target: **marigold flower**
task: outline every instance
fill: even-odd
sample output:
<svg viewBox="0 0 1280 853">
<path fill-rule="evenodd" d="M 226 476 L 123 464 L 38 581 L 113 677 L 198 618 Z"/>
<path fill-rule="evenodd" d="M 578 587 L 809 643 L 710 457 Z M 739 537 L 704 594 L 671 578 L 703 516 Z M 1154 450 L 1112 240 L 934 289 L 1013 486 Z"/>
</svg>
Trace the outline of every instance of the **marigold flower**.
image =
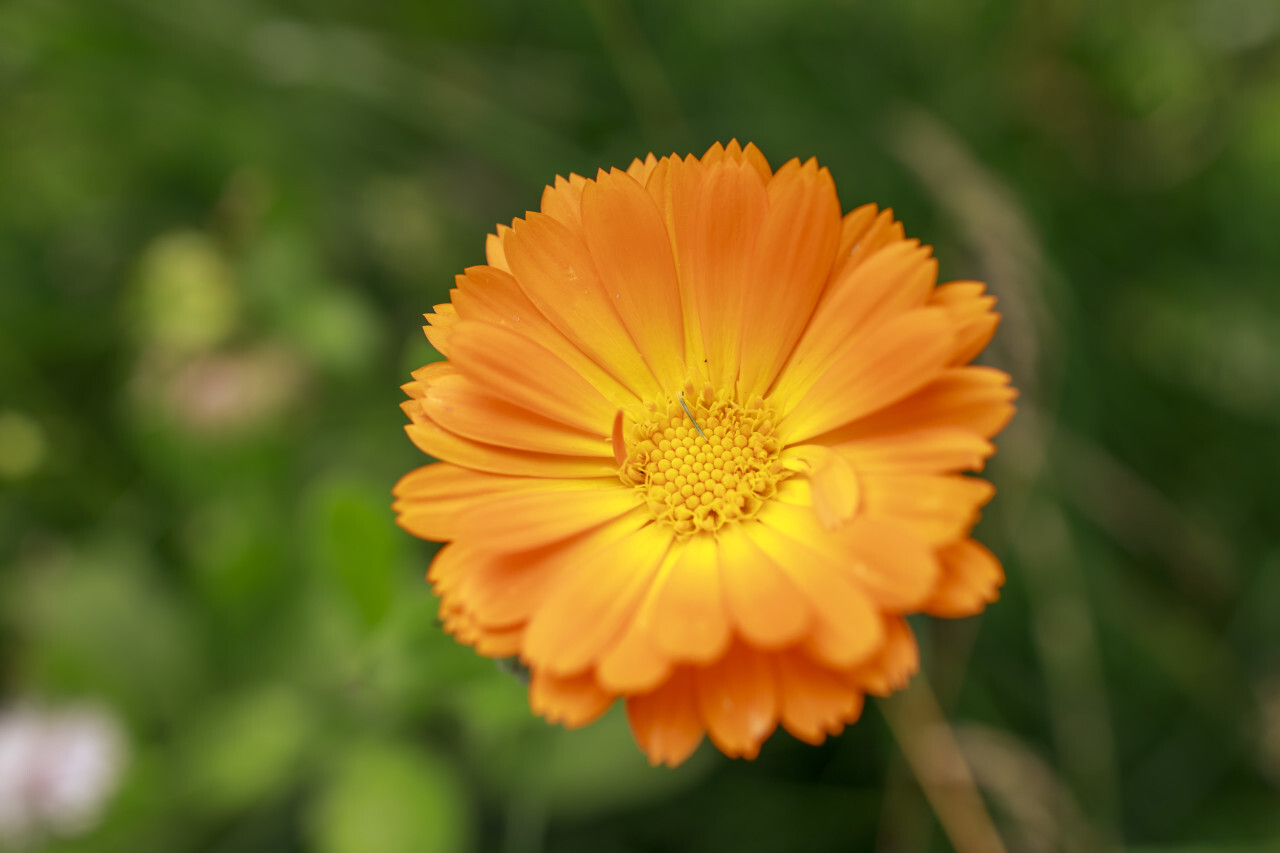
<svg viewBox="0 0 1280 853">
<path fill-rule="evenodd" d="M 937 283 L 930 248 L 908 239 L 890 211 L 868 204 L 842 215 L 832 177 L 814 161 L 792 160 L 774 172 L 758 149 L 732 142 L 697 157 L 649 157 L 587 179 L 574 174 L 545 189 L 540 208 L 487 238 L 487 263 L 459 274 L 450 300 L 427 315 L 426 336 L 448 360 L 426 365 L 405 386 L 408 435 L 422 451 L 440 460 L 407 474 L 395 487 L 397 522 L 416 536 L 445 543 L 429 570 L 446 630 L 485 656 L 518 656 L 529 669 L 532 710 L 569 728 L 584 725 L 624 698 L 635 738 L 652 763 L 680 764 L 706 733 L 726 755 L 753 758 L 779 723 L 798 739 L 816 744 L 858 718 L 866 694 L 884 695 L 902 686 L 918 667 L 918 649 L 905 615 L 970 616 L 998 597 L 1001 564 L 968 534 L 995 489 L 972 476 L 995 450 L 989 440 L 1010 419 L 1015 393 L 1003 371 L 967 365 L 988 343 L 1000 319 L 980 282 Z"/>
</svg>

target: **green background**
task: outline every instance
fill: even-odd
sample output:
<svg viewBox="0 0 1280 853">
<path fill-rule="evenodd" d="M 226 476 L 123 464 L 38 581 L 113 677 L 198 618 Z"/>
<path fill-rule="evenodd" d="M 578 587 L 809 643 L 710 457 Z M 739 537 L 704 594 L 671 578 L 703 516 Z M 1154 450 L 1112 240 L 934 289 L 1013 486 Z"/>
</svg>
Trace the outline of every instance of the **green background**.
<svg viewBox="0 0 1280 853">
<path fill-rule="evenodd" d="M 416 327 L 465 266 L 482 262 L 484 234 L 532 207 L 553 175 L 621 165 L 644 153 L 701 152 L 715 140 L 754 140 L 774 164 L 815 155 L 833 171 L 845 210 L 871 200 L 889 207 L 940 256 L 942 277 L 988 280 L 1006 320 L 985 360 L 1012 372 L 1022 405 L 987 473 L 1000 488 L 978 531 L 1009 570 L 1003 599 L 979 619 L 917 622 L 928 676 L 1011 851 L 1273 851 L 1280 842 L 1280 9 L 1272 0 L 1073 0 L 968 2 L 791 0 L 482 0 L 472 3 L 225 0 L 5 0 L 0 10 L 0 685 L 6 702 L 101 703 L 119 715 L 131 745 L 127 772 L 96 829 L 49 845 L 55 851 L 422 851 L 905 851 L 950 849 L 874 702 L 857 725 L 817 749 L 776 734 L 755 763 L 726 760 L 707 745 L 679 770 L 649 769 L 618 714 L 571 734 L 531 717 L 519 682 L 440 633 L 423 575 L 434 548 L 392 526 L 389 487 L 422 458 L 403 435 L 398 385 L 433 354 Z"/>
</svg>

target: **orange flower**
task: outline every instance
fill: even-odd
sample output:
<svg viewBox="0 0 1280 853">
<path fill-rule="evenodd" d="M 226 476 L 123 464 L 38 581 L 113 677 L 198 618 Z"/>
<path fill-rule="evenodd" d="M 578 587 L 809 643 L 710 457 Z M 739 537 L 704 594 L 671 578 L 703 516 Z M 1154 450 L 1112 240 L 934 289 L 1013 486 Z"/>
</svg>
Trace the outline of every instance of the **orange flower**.
<svg viewBox="0 0 1280 853">
<path fill-rule="evenodd" d="M 458 276 L 450 300 L 427 315 L 426 336 L 448 360 L 424 366 L 405 387 L 410 439 L 438 461 L 407 474 L 394 489 L 399 525 L 421 538 L 446 542 L 429 569 L 447 632 L 487 656 L 518 656 L 530 670 L 532 710 L 569 728 L 587 724 L 622 697 L 636 739 L 653 763 L 680 764 L 707 734 L 725 754 L 752 758 L 779 723 L 796 737 L 815 744 L 859 717 L 865 694 L 883 695 L 902 686 L 918 667 L 918 648 L 904 616 L 919 611 L 952 618 L 977 613 L 996 597 L 1004 576 L 996 558 L 967 536 L 994 487 L 960 472 L 980 470 L 1014 407 L 1006 373 L 968 365 L 993 335 L 999 316 L 980 282 L 936 283 L 936 262 L 886 211 L 867 204 L 843 216 L 829 171 L 794 159 L 774 173 L 757 148 L 714 145 L 702 158 L 654 157 L 587 179 L 573 175 L 544 190 L 541 208 L 488 237 L 487 262 Z"/>
</svg>

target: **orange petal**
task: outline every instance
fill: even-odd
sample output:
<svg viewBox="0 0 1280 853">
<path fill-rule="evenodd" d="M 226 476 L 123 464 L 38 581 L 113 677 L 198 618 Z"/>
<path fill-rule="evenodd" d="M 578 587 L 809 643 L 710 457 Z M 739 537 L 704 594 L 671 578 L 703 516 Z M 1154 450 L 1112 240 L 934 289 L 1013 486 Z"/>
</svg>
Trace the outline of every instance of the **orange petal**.
<svg viewBox="0 0 1280 853">
<path fill-rule="evenodd" d="M 694 751 L 702 739 L 704 730 L 700 714 L 692 674 L 682 669 L 655 691 L 643 695 L 628 697 L 627 702 L 628 719 L 635 739 L 653 765 L 664 764 L 674 767 L 684 762 Z"/>
<path fill-rule="evenodd" d="M 512 657 L 518 654 L 522 646 L 524 630 L 522 626 L 505 629 L 491 630 L 477 625 L 472 644 L 478 654 L 493 658 L 501 658 Z"/>
<path fill-rule="evenodd" d="M 502 246 L 506 233 L 511 229 L 507 226 L 498 223 L 495 233 L 487 235 L 485 244 L 486 260 L 488 265 L 497 269 L 509 272 Z"/>
<path fill-rule="evenodd" d="M 840 237 L 840 208 L 831 174 L 812 159 L 803 165 L 794 159 L 783 166 L 768 184 L 768 209 L 757 238 L 752 276 L 743 304 L 740 392 L 744 400 L 756 393 L 765 393 L 789 356 L 813 314 L 831 269 Z"/>
<path fill-rule="evenodd" d="M 625 171 L 642 186 L 644 186 L 659 160 L 650 152 L 644 160 L 635 159 Z"/>
<path fill-rule="evenodd" d="M 869 517 L 889 520 L 901 525 L 928 544 L 942 546 L 966 535 L 978 518 L 978 510 L 994 495 L 994 487 L 988 482 L 979 478 L 955 475 L 933 475 L 866 473 L 861 478 L 863 489 L 863 509 Z"/>
<path fill-rule="evenodd" d="M 868 596 L 825 555 L 811 548 L 803 539 L 794 537 L 786 528 L 790 518 L 777 510 L 782 504 L 775 500 L 767 505 L 756 523 L 743 523 L 744 531 L 761 550 L 788 573 L 788 577 L 806 598 L 815 618 L 807 642 L 817 656 L 833 667 L 842 668 L 852 666 L 872 653 L 880 645 L 882 628 L 879 614 Z"/>
<path fill-rule="evenodd" d="M 562 578 L 576 563 L 595 559 L 600 552 L 631 535 L 648 521 L 644 513 L 630 513 L 564 541 L 534 549 L 510 552 L 486 551 L 487 542 L 471 541 L 450 545 L 448 567 L 461 562 L 463 569 L 442 569 L 439 579 L 435 574 L 428 576 L 439 586 L 446 582 L 459 602 L 465 605 L 480 625 L 493 628 L 508 627 L 526 622 L 558 588 Z"/>
<path fill-rule="evenodd" d="M 841 358 L 824 373 L 783 419 L 781 428 L 791 444 L 801 442 L 867 415 L 902 399 L 937 377 L 950 355 L 952 347 L 951 329 L 945 312 L 936 308 L 926 308 L 903 314 L 859 336 Z M 459 334 L 455 333 L 455 350 Z"/>
<path fill-rule="evenodd" d="M 763 180 L 753 166 L 726 161 L 701 169 L 674 160 L 670 168 L 673 240 L 680 277 L 682 302 L 696 310 L 707 374 L 715 387 L 730 387 L 738 375 L 744 291 L 752 278 L 756 241 L 768 209 L 768 194 Z"/>
<path fill-rule="evenodd" d="M 474 321 L 461 321 L 454 328 L 451 339 L 454 362 L 462 374 L 471 378 L 495 394 L 518 406 L 589 433 L 607 437 L 616 408 L 591 384 L 562 360 L 543 347 L 517 333 L 501 327 Z"/>
<path fill-rule="evenodd" d="M 477 471 L 499 474 L 551 478 L 588 478 L 605 477 L 616 474 L 617 466 L 599 458 L 542 454 L 504 448 L 468 440 L 444 429 L 427 418 L 418 423 L 406 425 L 405 430 L 415 445 L 426 454 Z"/>
<path fill-rule="evenodd" d="M 793 651 L 778 654 L 775 659 L 780 701 L 780 718 L 787 731 L 797 738 L 811 744 L 820 744 L 828 734 L 837 734 L 845 725 L 859 718 L 864 702 L 863 695 L 836 672 L 823 667 L 802 653 Z"/>
<path fill-rule="evenodd" d="M 426 577 L 438 595 L 455 588 L 466 570 L 467 560 L 467 552 L 455 543 L 449 543 L 440 547 L 430 563 Z"/>
<path fill-rule="evenodd" d="M 840 543 L 844 545 L 851 560 L 850 568 L 859 584 L 883 610 L 902 613 L 916 611 L 933 591 L 940 573 L 939 563 L 933 551 L 908 530 L 889 521 L 863 517 L 855 520 L 851 526 L 840 534 Z"/>
<path fill-rule="evenodd" d="M 743 638 L 758 648 L 768 649 L 780 648 L 797 642 L 809 629 L 813 618 L 806 600 L 786 573 L 743 533 L 739 525 L 725 527 L 719 534 L 719 559 L 726 606 L 735 626 Z"/>
<path fill-rule="evenodd" d="M 705 166 L 720 162 L 726 162 L 750 165 L 765 182 L 769 181 L 773 174 L 766 158 L 753 143 L 749 143 L 744 149 L 735 137 L 726 146 L 718 142 L 711 145 L 700 160 Z"/>
<path fill-rule="evenodd" d="M 994 297 L 985 295 L 985 285 L 979 282 L 957 281 L 942 285 L 935 289 L 930 297 L 930 302 L 947 309 L 955 325 L 956 346 L 951 363 L 957 365 L 967 364 L 984 349 L 992 338 L 1002 316 L 992 310 L 996 301 Z"/>
<path fill-rule="evenodd" d="M 617 406 L 636 402 L 638 398 L 563 335 L 538 309 L 524 292 L 514 277 L 506 272 L 486 266 L 469 267 L 463 275 L 456 277 L 457 287 L 453 292 L 453 300 L 461 319 L 478 320 L 506 327 L 543 346 L 570 366 Z"/>
<path fill-rule="evenodd" d="M 471 614 L 464 609 L 452 605 L 446 597 L 442 597 L 440 613 L 445 632 L 455 637 L 458 642 L 474 647 L 479 654 L 490 657 L 510 657 L 516 655 L 521 648 L 524 629 L 520 626 L 497 629 L 489 629 L 478 625 Z"/>
<path fill-rule="evenodd" d="M 878 252 L 865 263 L 845 266 L 842 272 L 833 279 L 775 387 L 774 395 L 784 401 L 783 412 L 789 411 L 832 364 L 847 360 L 847 350 L 857 346 L 859 328 L 872 328 L 875 319 L 884 320 L 909 308 L 923 305 L 936 278 L 936 263 L 928 259 L 929 250 L 913 241 L 902 241 Z"/>
<path fill-rule="evenodd" d="M 594 559 L 583 558 L 566 573 L 561 586 L 534 614 L 528 626 L 523 654 L 527 660 L 556 674 L 574 674 L 592 664 L 624 631 L 671 544 L 672 532 L 657 525 L 648 525 L 610 547 L 600 549 Z"/>
<path fill-rule="evenodd" d="M 1008 374 L 990 367 L 947 368 L 934 380 L 912 395 L 889 407 L 824 435 L 824 443 L 839 444 L 868 436 L 899 434 L 921 429 L 951 427 L 965 429 L 989 438 L 1002 429 L 1015 412 L 1011 402 L 1017 395 L 1016 390 L 1009 386 L 1010 378 Z"/>
<path fill-rule="evenodd" d="M 480 473 L 446 463 L 436 463 L 418 468 L 402 477 L 393 488 L 394 502 L 391 508 L 398 514 L 397 524 L 414 535 L 427 539 L 446 541 L 453 539 L 458 532 L 458 516 L 468 508 L 491 501 L 501 494 L 525 492 L 545 488 L 547 481 L 533 478 L 509 477 Z"/>
<path fill-rule="evenodd" d="M 854 249 L 868 232 L 875 221 L 879 212 L 877 205 L 869 203 L 856 208 L 843 216 L 841 224 L 841 235 L 835 263 L 832 273 L 833 280 L 840 275 Z"/>
<path fill-rule="evenodd" d="M 699 712 L 711 739 L 722 752 L 731 757 L 755 758 L 763 742 L 776 728 L 778 712 L 776 681 L 767 653 L 757 652 L 743 645 L 735 645 L 715 664 L 695 671 Z"/>
<path fill-rule="evenodd" d="M 518 220 L 504 243 L 507 259 L 519 284 L 539 310 L 564 336 L 632 392 L 645 399 L 656 397 L 662 388 L 644 361 L 613 303 L 612 294 L 607 295 L 581 231 L 575 232 L 548 216 L 532 212 L 525 221 Z"/>
<path fill-rule="evenodd" d="M 842 526 L 852 519 L 858 507 L 859 493 L 858 481 L 854 469 L 844 457 L 824 445 L 801 445 L 786 448 L 781 456 L 784 466 L 796 470 L 808 478 L 810 484 L 812 505 L 820 523 L 829 531 Z"/>
<path fill-rule="evenodd" d="M 996 601 L 1005 576 L 999 561 L 989 550 L 975 540 L 966 538 L 940 549 L 938 553 L 942 569 L 936 588 L 923 609 L 932 615 L 951 618 L 971 616 L 982 611 L 988 603 Z"/>
<path fill-rule="evenodd" d="M 611 455 L 609 443 L 604 437 L 581 431 L 493 396 L 478 383 L 462 375 L 440 377 L 428 387 L 426 396 L 421 402 L 424 415 L 450 432 L 471 440 L 513 449 L 569 456 L 586 456 L 607 459 Z"/>
<path fill-rule="evenodd" d="M 885 209 L 877 214 L 870 225 L 839 263 L 838 272 L 860 265 L 886 247 L 905 239 L 905 234 L 902 224 L 895 220 L 892 209 Z"/>
<path fill-rule="evenodd" d="M 643 497 L 637 490 L 621 485 L 615 477 L 601 480 L 534 480 L 542 485 L 537 489 L 500 494 L 482 503 L 473 503 L 460 510 L 454 520 L 457 529 L 481 542 L 490 550 L 525 550 L 556 542 L 620 517 L 644 502 Z"/>
<path fill-rule="evenodd" d="M 583 191 L 582 208 L 584 234 L 606 295 L 611 298 L 634 342 L 658 381 L 668 390 L 680 387 L 685 380 L 683 319 L 678 282 L 671 244 L 660 211 L 641 185 L 621 171 L 603 173 Z"/>
<path fill-rule="evenodd" d="M 885 642 L 877 654 L 852 671 L 847 677 L 849 682 L 869 694 L 883 697 L 906 686 L 908 679 L 919 670 L 919 648 L 908 622 L 900 617 L 886 617 L 884 625 Z"/>
<path fill-rule="evenodd" d="M 541 212 L 555 219 L 576 233 L 581 233 L 581 200 L 584 188 L 588 182 L 586 178 L 580 175 L 571 173 L 568 179 L 557 175 L 553 185 L 544 188 L 541 201 Z"/>
<path fill-rule="evenodd" d="M 803 497 L 804 482 L 792 480 L 783 484 L 777 500 L 760 516 L 763 521 L 820 555 L 845 578 L 852 581 L 871 598 L 878 609 L 899 612 L 913 611 L 926 599 L 934 588 L 940 569 L 933 551 L 906 527 L 886 520 L 861 515 L 837 531 L 825 531 Z"/>
<path fill-rule="evenodd" d="M 440 361 L 427 364 L 412 371 L 413 382 L 400 386 L 406 393 L 415 398 L 424 397 L 428 388 L 435 382 L 444 377 L 457 374 L 456 366 L 447 361 Z"/>
<path fill-rule="evenodd" d="M 619 694 L 636 694 L 650 691 L 668 678 L 673 668 L 671 659 L 656 649 L 648 632 L 640 624 L 640 618 L 638 614 L 623 631 L 620 637 L 601 657 L 596 669 L 596 677 L 602 686 Z M 638 612 L 643 613 L 646 606 L 642 603 Z"/>
<path fill-rule="evenodd" d="M 981 471 L 987 458 L 996 451 L 993 444 L 973 432 L 958 428 L 936 428 L 867 437 L 838 445 L 834 449 L 857 470 L 893 473 L 949 473 L 967 470 Z"/>
<path fill-rule="evenodd" d="M 612 704 L 616 696 L 601 690 L 590 673 L 567 677 L 553 675 L 536 667 L 531 673 L 529 696 L 532 711 L 553 723 L 559 723 L 570 729 L 579 728 L 592 722 L 604 713 Z"/>
<path fill-rule="evenodd" d="M 435 313 L 424 314 L 429 324 L 422 328 L 428 340 L 436 350 L 447 357 L 449 354 L 452 329 L 458 320 L 456 309 L 450 302 L 434 306 Z"/>
</svg>

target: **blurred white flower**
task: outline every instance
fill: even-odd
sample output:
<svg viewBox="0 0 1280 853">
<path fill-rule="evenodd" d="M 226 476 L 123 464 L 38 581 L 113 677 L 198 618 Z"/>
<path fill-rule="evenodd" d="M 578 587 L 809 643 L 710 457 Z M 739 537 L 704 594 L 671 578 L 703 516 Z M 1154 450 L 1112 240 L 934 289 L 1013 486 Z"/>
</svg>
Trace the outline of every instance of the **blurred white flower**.
<svg viewBox="0 0 1280 853">
<path fill-rule="evenodd" d="M 83 833 L 96 823 L 104 802 L 117 785 L 124 760 L 124 738 L 115 717 L 91 706 L 48 712 L 29 707 L 17 707 L 0 713 L 0 844 L 24 846 L 48 834 L 67 836 Z"/>
</svg>

